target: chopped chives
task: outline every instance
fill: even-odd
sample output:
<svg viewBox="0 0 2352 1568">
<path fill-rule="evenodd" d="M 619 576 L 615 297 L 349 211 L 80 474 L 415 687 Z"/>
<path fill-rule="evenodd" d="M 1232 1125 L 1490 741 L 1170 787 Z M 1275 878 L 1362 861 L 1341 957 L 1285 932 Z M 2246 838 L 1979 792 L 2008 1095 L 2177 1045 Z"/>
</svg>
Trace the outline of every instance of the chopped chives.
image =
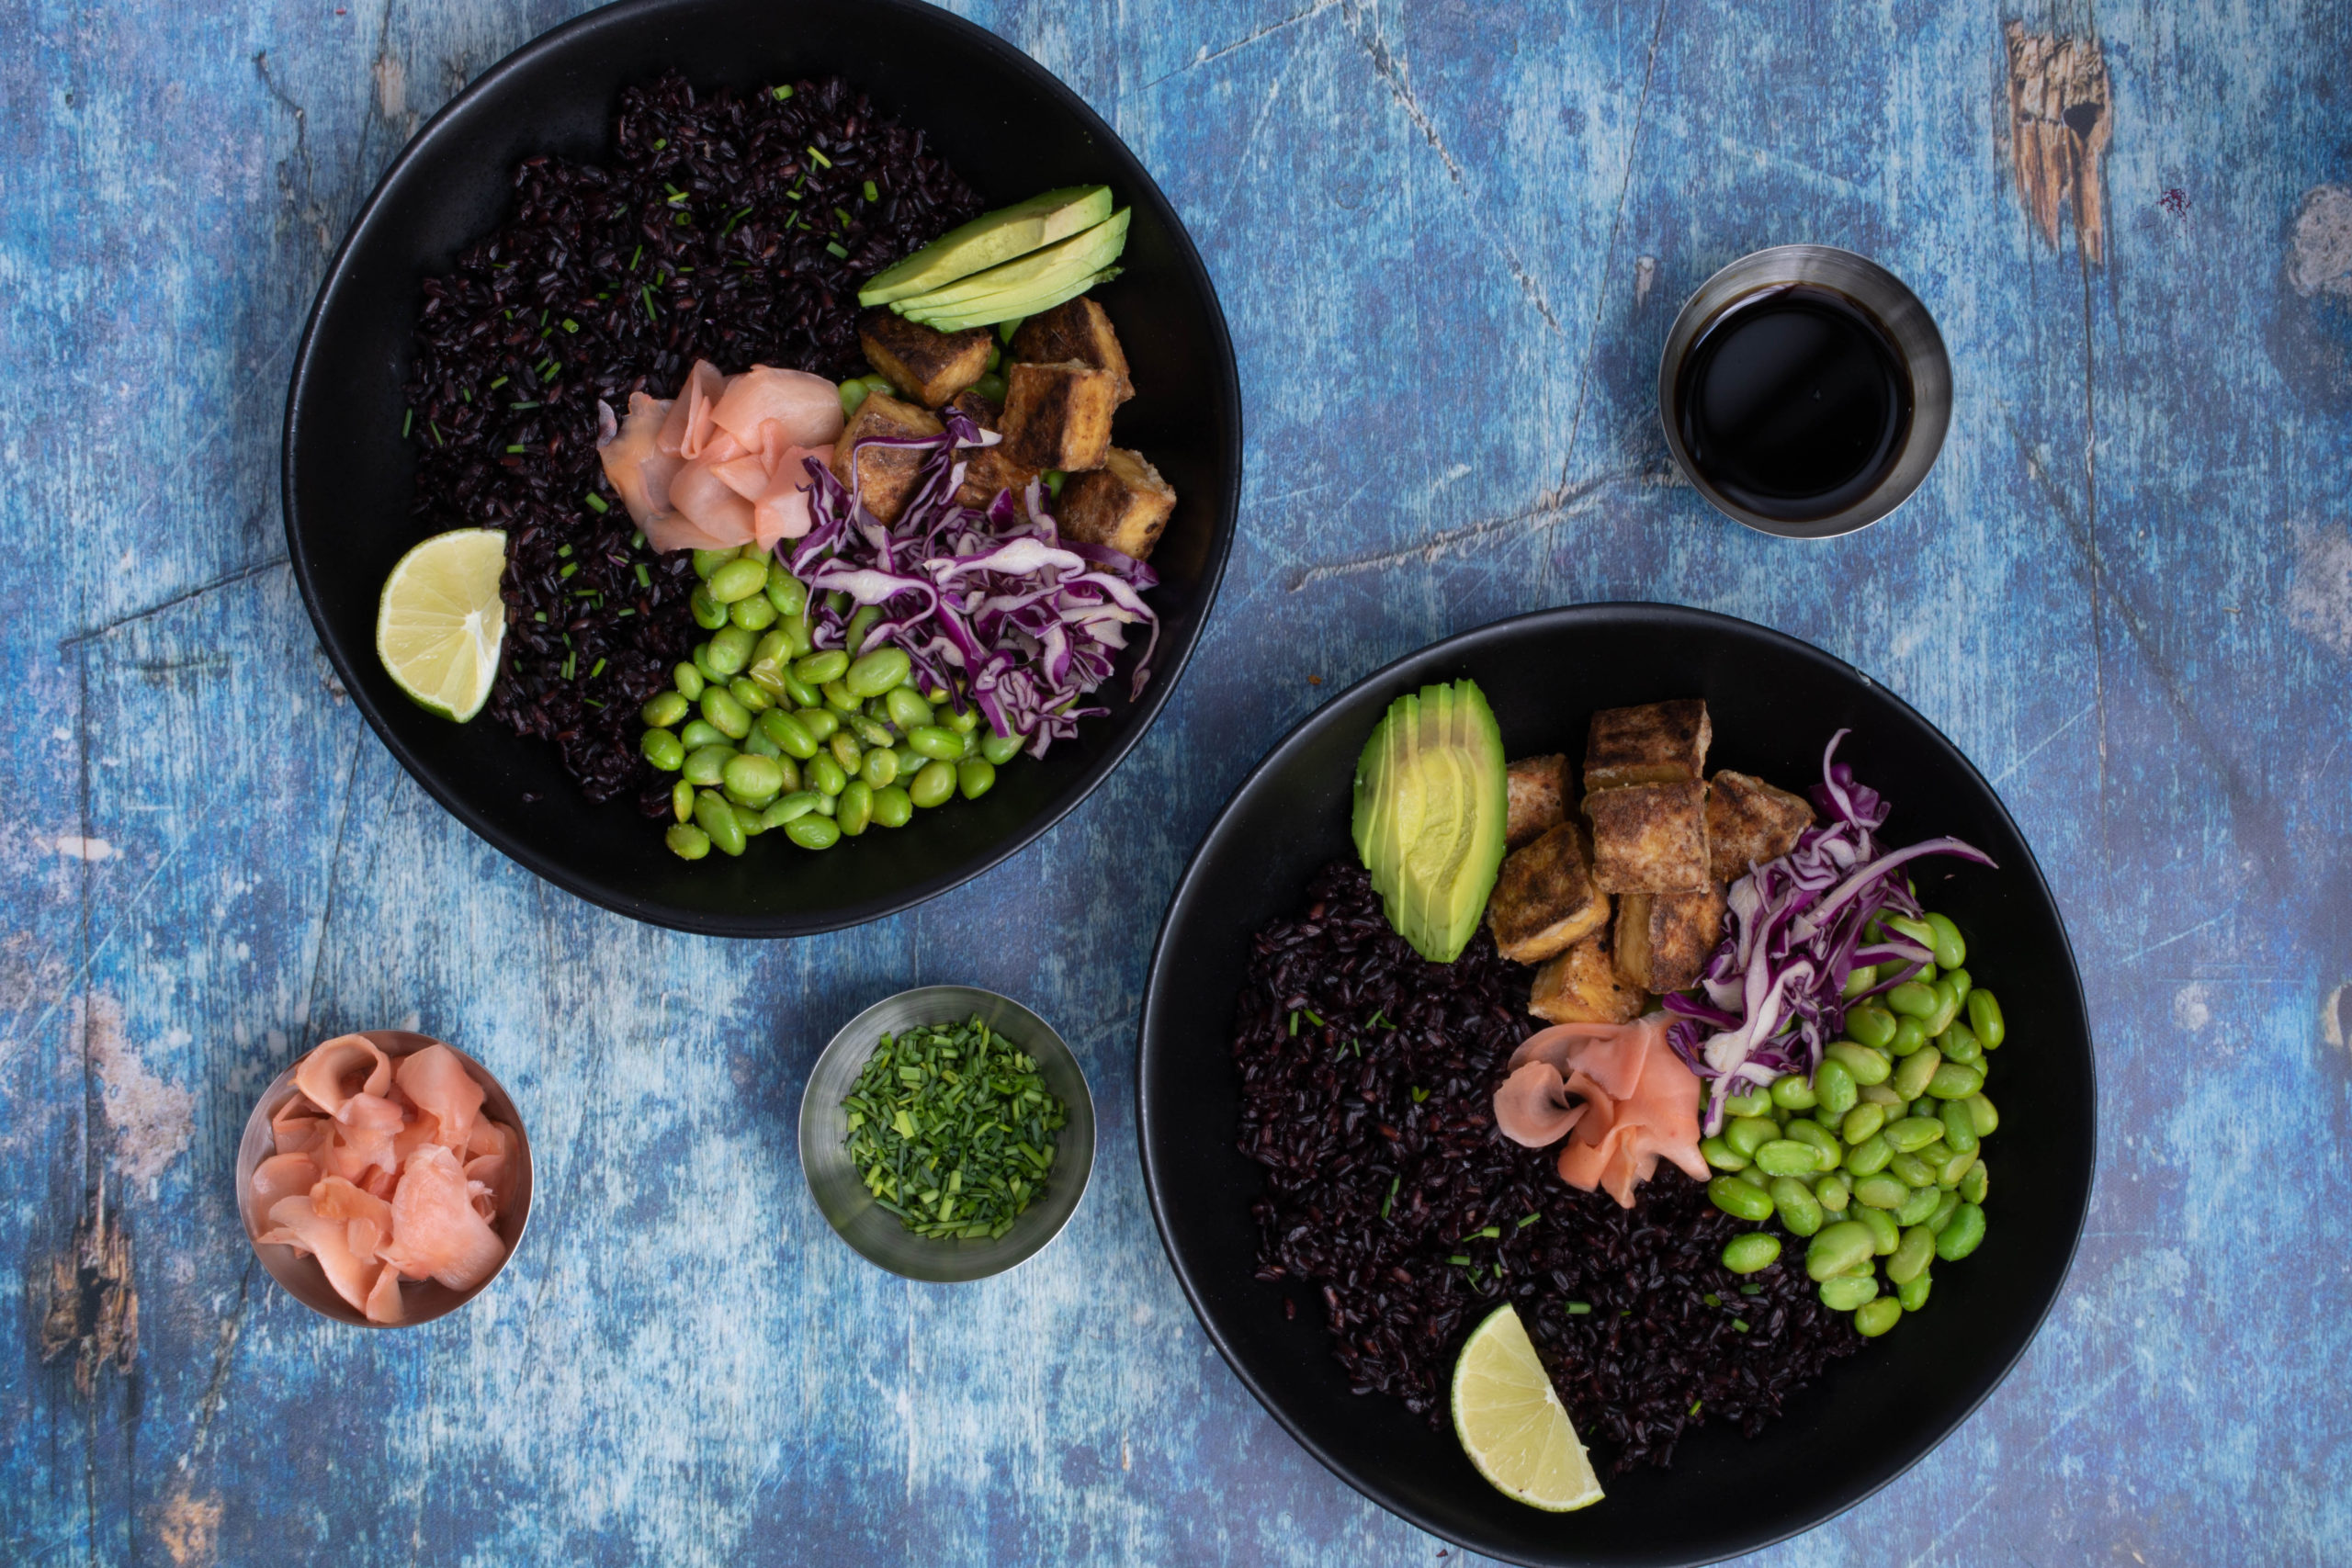
<svg viewBox="0 0 2352 1568">
<path fill-rule="evenodd" d="M 595 699 L 583 696 L 582 700 L 585 705 L 601 710 L 605 707 L 605 704 Z"/>
<path fill-rule="evenodd" d="M 878 200 L 878 189 L 876 181 L 869 179 L 863 183 L 863 195 L 865 199 L 870 202 Z"/>
<path fill-rule="evenodd" d="M 833 166 L 832 161 L 828 158 L 811 143 L 807 149 L 811 158 L 821 167 L 830 168 Z"/>
<path fill-rule="evenodd" d="M 616 618 L 631 616 L 636 613 L 633 608 L 624 607 L 615 612 Z"/>
<path fill-rule="evenodd" d="M 852 220 L 850 213 L 842 208 L 836 206 L 833 209 L 842 227 L 845 229 Z"/>
<path fill-rule="evenodd" d="M 1499 1227 L 1492 1224 L 1469 1233 L 1460 1239 L 1464 1243 L 1478 1238 L 1495 1239 L 1500 1236 Z"/>
<path fill-rule="evenodd" d="M 1312 1023 L 1318 1028 L 1327 1027 L 1325 1021 L 1310 1010 L 1306 1010 L 1304 1016 Z"/>
<path fill-rule="evenodd" d="M 576 654 L 568 652 L 561 670 L 561 678 L 568 681 L 573 677 L 576 659 Z"/>
<path fill-rule="evenodd" d="M 567 316 L 560 324 L 567 333 L 576 333 L 579 330 L 579 324 L 576 320 Z"/>
<path fill-rule="evenodd" d="M 526 446 L 518 444 L 509 444 L 504 450 L 509 454 L 521 454 L 526 451 Z"/>
<path fill-rule="evenodd" d="M 793 190 L 787 190 L 785 194 L 787 199 L 797 202 L 802 200 L 802 195 L 797 189 Z"/>
<path fill-rule="evenodd" d="M 1689 1416 L 1695 1417 L 1700 1414 L 1703 1401 L 1694 1401 L 1688 1412 Z"/>
<path fill-rule="evenodd" d="M 1456 1254 L 1449 1256 L 1448 1260 L 1449 1264 L 1459 1267 L 1469 1267 L 1474 1260 L 1466 1255 Z"/>
<path fill-rule="evenodd" d="M 1294 1038 L 1297 1035 L 1300 1014 L 1295 1010 L 1289 1014 L 1288 1030 L 1289 1036 Z"/>
<path fill-rule="evenodd" d="M 609 505 L 598 495 L 590 491 L 584 497 L 584 502 L 592 510 L 599 514 L 604 514 L 609 512 Z"/>
<path fill-rule="evenodd" d="M 1414 1087 L 1410 1091 L 1413 1101 L 1418 1104 L 1424 1102 L 1429 1099 L 1430 1091 L 1425 1088 Z"/>
<path fill-rule="evenodd" d="M 412 408 L 405 411 L 401 433 L 401 436 L 404 441 L 410 437 L 413 423 L 413 410 Z"/>
<path fill-rule="evenodd" d="M 1517 1224 L 1517 1228 L 1522 1229 L 1531 1224 L 1537 1223 L 1541 1217 L 1540 1213 L 1531 1213 L 1520 1220 Z"/>
<path fill-rule="evenodd" d="M 666 137 L 656 140 L 652 145 L 654 150 L 658 152 L 666 148 L 667 142 Z"/>
<path fill-rule="evenodd" d="M 640 291 L 642 299 L 650 319 L 656 319 L 656 311 L 652 298 L 651 287 L 650 284 L 642 287 Z"/>
<path fill-rule="evenodd" d="M 783 85 L 773 89 L 773 96 L 775 100 L 780 101 L 787 100 L 793 96 L 795 89 L 790 85 Z"/>
<path fill-rule="evenodd" d="M 726 237 L 742 218 L 752 209 L 749 205 L 730 214 L 722 229 L 721 237 Z"/>
<path fill-rule="evenodd" d="M 640 530 L 634 533 L 632 536 L 632 547 L 642 548 L 647 541 L 643 532 Z"/>
<path fill-rule="evenodd" d="M 446 446 L 446 442 L 437 427 L 437 423 L 428 421 L 428 426 L 435 438 L 436 446 Z"/>
<path fill-rule="evenodd" d="M 543 624 L 548 620 L 547 613 L 542 611 L 535 613 L 534 618 L 536 622 Z"/>
<path fill-rule="evenodd" d="M 589 678 L 593 679 L 600 675 L 606 663 L 605 660 L 600 657 L 589 671 Z"/>
<path fill-rule="evenodd" d="M 560 546 L 556 553 L 560 558 L 570 558 L 573 553 L 573 547 L 569 544 L 564 545 Z"/>
<path fill-rule="evenodd" d="M 1571 1315 L 1589 1315 L 1593 1309 L 1589 1303 L 1579 1301 L 1572 1301 L 1566 1303 L 1566 1312 Z"/>
<path fill-rule="evenodd" d="M 634 570 L 638 581 L 640 587 L 650 587 L 650 570 L 646 564 L 641 562 L 636 564 Z"/>
<path fill-rule="evenodd" d="M 836 243 L 829 242 L 824 248 L 837 259 L 846 260 L 849 254 L 847 250 Z"/>
<path fill-rule="evenodd" d="M 489 389 L 494 390 L 507 384 L 511 378 L 502 375 L 492 382 Z"/>
<path fill-rule="evenodd" d="M 568 579 L 579 570 L 578 563 L 568 563 L 560 570 L 559 576 L 560 580 Z"/>
<path fill-rule="evenodd" d="M 1709 1292 L 1702 1298 L 1706 1305 L 1712 1308 L 1719 1307 L 1722 1303 L 1720 1296 Z"/>
<path fill-rule="evenodd" d="M 1401 1177 L 1393 1177 L 1391 1184 L 1381 1209 L 1381 1217 L 1385 1220 L 1390 1216 L 1391 1211 L 1401 1183 Z"/>
<path fill-rule="evenodd" d="M 516 411 L 529 410 L 541 406 L 537 400 L 519 400 L 512 403 L 511 408 Z"/>
<path fill-rule="evenodd" d="M 1735 1317 L 1732 1321 L 1732 1325 L 1736 1331 L 1745 1334 L 1750 1331 L 1750 1325 L 1742 1318 Z"/>
<path fill-rule="evenodd" d="M 643 247 L 640 243 L 633 254 L 628 271 L 635 272 L 641 259 Z"/>
</svg>

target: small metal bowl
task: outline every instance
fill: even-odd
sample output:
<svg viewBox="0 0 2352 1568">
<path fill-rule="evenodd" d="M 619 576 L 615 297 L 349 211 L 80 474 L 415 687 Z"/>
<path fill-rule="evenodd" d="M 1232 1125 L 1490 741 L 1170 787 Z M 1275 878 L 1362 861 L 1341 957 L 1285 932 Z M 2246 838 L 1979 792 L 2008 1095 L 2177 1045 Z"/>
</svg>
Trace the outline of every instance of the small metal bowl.
<svg viewBox="0 0 2352 1568">
<path fill-rule="evenodd" d="M 900 992 L 871 1006 L 843 1027 L 819 1055 L 804 1092 L 798 1126 L 801 1164 L 812 1196 L 835 1232 L 868 1261 L 905 1278 L 935 1282 L 967 1282 L 1010 1270 L 1041 1250 L 1061 1232 L 1080 1203 L 1096 1149 L 1093 1108 L 1084 1074 L 1068 1045 L 1044 1020 L 1016 1001 L 981 988 L 941 984 Z M 1034 1059 L 1047 1086 L 1067 1106 L 1068 1121 L 1057 1135 L 1055 1163 L 1043 1189 L 1002 1236 L 992 1239 L 934 1239 L 916 1235 L 876 1202 L 862 1181 L 845 1146 L 849 1125 L 842 1105 L 884 1035 L 917 1026 L 957 1024 L 976 1015 Z"/>
<path fill-rule="evenodd" d="M 1859 531 L 1893 513 L 1913 494 L 1936 462 L 1949 425 L 1952 401 L 1951 365 L 1943 341 L 1928 309 L 1894 274 L 1865 257 L 1833 246 L 1792 243 L 1743 255 L 1713 275 L 1686 301 L 1668 334 L 1659 366 L 1658 403 L 1665 436 L 1677 466 L 1714 507 L 1749 528 L 1783 537 L 1826 538 Z M 1681 439 L 1678 381 L 1684 357 L 1697 338 L 1724 310 L 1762 289 L 1804 283 L 1841 293 L 1872 315 L 1890 333 L 1908 371 L 1913 389 L 1913 415 L 1903 446 L 1883 480 L 1860 499 L 1838 512 L 1809 519 L 1773 518 L 1749 510 L 1721 491 L 1699 470 Z"/>
<path fill-rule="evenodd" d="M 518 1250 L 529 1219 L 533 1191 L 533 1168 L 528 1134 L 515 1105 L 497 1079 L 477 1061 L 451 1044 L 450 1048 L 486 1093 L 482 1111 L 514 1129 L 517 1156 L 500 1215 L 493 1227 L 508 1246 L 505 1258 L 489 1278 L 466 1292 L 455 1291 L 435 1280 L 402 1285 L 405 1321 L 395 1325 L 372 1323 L 337 1293 L 314 1258 L 284 1245 L 261 1243 L 257 1238 L 268 1226 L 266 1215 L 256 1211 L 251 1189 L 254 1168 L 274 1152 L 273 1115 L 296 1095 L 294 1074 L 301 1056 L 278 1075 L 262 1093 L 243 1130 L 235 1168 L 236 1201 L 245 1232 L 261 1264 L 288 1294 L 321 1314 L 363 1328 L 399 1328 L 431 1322 L 465 1305 L 493 1283 Z M 440 1042 L 423 1034 L 401 1031 L 357 1031 L 395 1061 Z"/>
</svg>

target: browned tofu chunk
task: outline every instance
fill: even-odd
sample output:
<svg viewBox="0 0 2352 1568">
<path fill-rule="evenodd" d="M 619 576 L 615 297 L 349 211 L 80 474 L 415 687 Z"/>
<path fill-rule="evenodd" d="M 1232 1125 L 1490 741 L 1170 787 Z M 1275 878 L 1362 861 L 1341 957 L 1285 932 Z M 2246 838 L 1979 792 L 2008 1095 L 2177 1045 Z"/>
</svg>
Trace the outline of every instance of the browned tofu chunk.
<svg viewBox="0 0 2352 1568">
<path fill-rule="evenodd" d="M 1751 868 L 1793 851 L 1803 831 L 1815 822 L 1814 807 L 1805 799 L 1749 775 L 1724 769 L 1713 776 L 1705 813 L 1712 878 L 1726 884 L 1747 874 Z"/>
<path fill-rule="evenodd" d="M 1012 357 L 1019 361 L 1045 363 L 1073 361 L 1113 374 L 1116 384 L 1116 400 L 1122 402 L 1135 395 L 1127 361 L 1105 310 L 1092 299 L 1081 296 L 1025 320 L 1011 342 Z"/>
<path fill-rule="evenodd" d="M 1055 510 L 1059 531 L 1068 538 L 1107 547 L 1139 560 L 1148 558 L 1176 504 L 1176 492 L 1141 454 L 1114 446 L 1107 449 L 1102 468 L 1068 476 Z"/>
<path fill-rule="evenodd" d="M 906 396 L 930 408 L 940 408 L 987 373 L 992 334 L 986 327 L 947 333 L 899 316 L 884 307 L 866 310 L 859 317 L 858 336 L 868 363 Z"/>
<path fill-rule="evenodd" d="M 1596 883 L 1608 893 L 1697 892 L 1709 886 L 1709 859 L 1705 829 L 1705 784 L 1695 781 L 1645 784 L 1600 791 L 1585 796 L 1584 810 L 1591 823 Z"/>
<path fill-rule="evenodd" d="M 1021 491 L 1037 477 L 1038 470 L 1022 466 L 1008 457 L 1002 443 L 984 448 L 962 448 L 968 457 L 965 473 L 955 498 L 956 504 L 978 509 L 987 507 L 1002 490 Z"/>
<path fill-rule="evenodd" d="M 1552 957 L 1607 923 L 1611 901 L 1593 883 L 1585 831 L 1573 821 L 1562 821 L 1529 844 L 1509 854 L 1501 864 L 1487 908 L 1498 952 L 1505 957 L 1529 964 Z"/>
<path fill-rule="evenodd" d="M 1101 467 L 1106 457 L 1113 413 L 1118 402 L 1115 378 L 1109 373 L 1072 360 L 1056 363 L 1014 362 L 1008 367 L 1004 427 L 1010 457 L 1031 468 L 1074 473 Z"/>
<path fill-rule="evenodd" d="M 1625 985 L 1615 973 L 1611 931 L 1605 925 L 1538 967 L 1532 984 L 1529 1012 L 1552 1023 L 1589 1022 L 1628 1023 L 1642 1015 L 1647 998 L 1641 987 Z"/>
<path fill-rule="evenodd" d="M 1616 975 L 1626 983 L 1657 994 L 1685 990 L 1696 984 L 1721 936 L 1726 903 L 1723 888 L 1712 885 L 1705 891 L 1683 894 L 1630 894 L 1619 898 L 1614 939 Z"/>
<path fill-rule="evenodd" d="M 1506 846 L 1514 850 L 1534 840 L 1554 826 L 1568 819 L 1568 764 L 1564 753 L 1520 760 L 1508 764 Z"/>
<path fill-rule="evenodd" d="M 1591 721 L 1583 767 L 1583 784 L 1588 792 L 1648 783 L 1698 782 L 1703 779 L 1703 761 L 1711 739 L 1711 721 L 1703 700 L 1681 700 L 1596 712 Z"/>
<path fill-rule="evenodd" d="M 899 516 L 914 491 L 926 453 L 910 448 L 872 448 L 855 456 L 855 474 L 851 468 L 856 443 L 872 437 L 939 435 L 943 423 L 926 410 L 877 392 L 868 396 L 848 421 L 834 447 L 831 468 L 842 483 L 858 487 L 862 504 L 879 521 L 890 523 Z"/>
<path fill-rule="evenodd" d="M 950 399 L 946 406 L 963 413 L 983 431 L 997 431 L 1001 429 L 1002 404 L 974 389 L 967 389 Z"/>
</svg>

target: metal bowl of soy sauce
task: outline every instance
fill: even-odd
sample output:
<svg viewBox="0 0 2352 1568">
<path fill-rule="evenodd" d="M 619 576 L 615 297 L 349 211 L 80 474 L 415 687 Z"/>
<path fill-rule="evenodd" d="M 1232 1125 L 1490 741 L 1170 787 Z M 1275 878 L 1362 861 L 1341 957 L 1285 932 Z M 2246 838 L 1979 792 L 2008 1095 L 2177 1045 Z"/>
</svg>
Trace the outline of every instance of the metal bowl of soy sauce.
<svg viewBox="0 0 2352 1568">
<path fill-rule="evenodd" d="M 1668 335 L 1658 373 L 1660 410 L 1668 445 L 1681 469 L 1713 505 L 1747 527 L 1786 537 L 1824 538 L 1855 532 L 1892 513 L 1914 492 L 1934 465 L 1948 428 L 1951 401 L 1951 365 L 1940 335 L 1928 309 L 1896 276 L 1865 257 L 1836 247 L 1798 243 L 1752 253 L 1718 271 L 1686 301 Z"/>
</svg>

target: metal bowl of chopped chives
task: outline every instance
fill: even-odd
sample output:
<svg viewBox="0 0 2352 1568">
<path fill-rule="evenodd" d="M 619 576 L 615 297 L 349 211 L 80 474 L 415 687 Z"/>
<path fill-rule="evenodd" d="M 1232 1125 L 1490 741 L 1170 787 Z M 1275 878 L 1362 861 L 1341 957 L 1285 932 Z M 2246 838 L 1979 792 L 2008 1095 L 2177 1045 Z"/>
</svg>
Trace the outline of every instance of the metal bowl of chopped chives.
<svg viewBox="0 0 2352 1568">
<path fill-rule="evenodd" d="M 1059 1035 L 1036 1014 L 1011 998 L 976 987 L 943 985 L 902 991 L 867 1008 L 836 1034 L 815 1063 L 802 1102 L 798 1128 L 802 1168 L 818 1206 L 836 1232 L 868 1261 L 906 1278 L 938 1282 L 968 1282 L 1012 1269 L 1050 1243 L 1076 1212 L 1091 1174 L 1095 1142 L 1092 1101 L 1080 1064 Z"/>
</svg>

